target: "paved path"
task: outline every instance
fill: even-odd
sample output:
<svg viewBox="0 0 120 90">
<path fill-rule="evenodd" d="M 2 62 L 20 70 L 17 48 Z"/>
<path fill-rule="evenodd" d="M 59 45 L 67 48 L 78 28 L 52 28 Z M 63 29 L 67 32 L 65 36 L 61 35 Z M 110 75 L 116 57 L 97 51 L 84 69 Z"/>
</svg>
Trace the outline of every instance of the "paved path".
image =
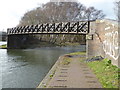
<svg viewBox="0 0 120 90">
<path fill-rule="evenodd" d="M 71 57 L 72 59 L 70 64 L 66 65 L 60 65 L 58 66 L 56 71 L 54 75 L 50 81 L 49 82 L 47 86 L 47 88 L 102 88 L 101 84 L 98 81 L 96 77 L 90 69 L 91 68 L 88 68 L 86 64 L 82 62 L 80 62 L 80 56 L 78 57 Z"/>
</svg>

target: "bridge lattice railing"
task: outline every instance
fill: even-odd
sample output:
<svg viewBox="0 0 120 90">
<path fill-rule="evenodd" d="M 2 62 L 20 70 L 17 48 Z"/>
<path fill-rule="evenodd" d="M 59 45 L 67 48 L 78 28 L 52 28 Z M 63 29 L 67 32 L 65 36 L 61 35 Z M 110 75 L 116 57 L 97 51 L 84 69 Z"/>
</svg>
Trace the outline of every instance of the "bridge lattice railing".
<svg viewBox="0 0 120 90">
<path fill-rule="evenodd" d="M 88 34 L 89 32 L 90 21 L 83 21 L 79 22 L 66 22 L 62 23 L 64 22 L 58 23 L 52 23 L 40 24 L 34 25 L 22 26 L 18 27 L 10 28 L 7 29 L 7 33 L 8 35 L 17 34 L 36 34 L 49 33 L 53 33 L 51 34 L 55 33 L 59 33 L 57 34 L 63 33 L 61 34 L 66 33 L 73 33 L 84 34 Z"/>
</svg>

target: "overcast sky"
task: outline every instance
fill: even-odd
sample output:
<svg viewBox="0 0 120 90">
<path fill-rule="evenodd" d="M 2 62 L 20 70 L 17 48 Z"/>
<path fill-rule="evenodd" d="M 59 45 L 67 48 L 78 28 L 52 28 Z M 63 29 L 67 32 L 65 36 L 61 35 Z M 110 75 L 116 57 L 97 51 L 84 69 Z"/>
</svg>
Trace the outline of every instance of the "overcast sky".
<svg viewBox="0 0 120 90">
<path fill-rule="evenodd" d="M 51 0 L 0 0 L 0 31 L 4 31 L 2 30 L 6 31 L 7 28 L 15 27 L 19 22 L 21 17 L 25 14 L 24 13 L 37 7 L 42 3 L 46 3 L 50 1 Z M 86 6 L 89 7 L 89 6 L 93 6 L 98 9 L 100 10 L 104 10 L 102 11 L 107 15 L 106 18 L 108 18 L 115 19 L 114 6 L 114 1 L 116 0 L 77 0 Z"/>
</svg>

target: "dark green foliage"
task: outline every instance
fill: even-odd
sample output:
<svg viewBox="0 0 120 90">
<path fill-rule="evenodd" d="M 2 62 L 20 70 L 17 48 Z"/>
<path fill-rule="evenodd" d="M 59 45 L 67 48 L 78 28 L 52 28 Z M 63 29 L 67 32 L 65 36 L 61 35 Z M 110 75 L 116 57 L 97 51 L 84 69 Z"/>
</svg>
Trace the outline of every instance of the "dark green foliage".
<svg viewBox="0 0 120 90">
<path fill-rule="evenodd" d="M 111 64 L 111 60 L 107 59 L 106 59 L 105 63 L 107 67 L 108 66 Z"/>
</svg>

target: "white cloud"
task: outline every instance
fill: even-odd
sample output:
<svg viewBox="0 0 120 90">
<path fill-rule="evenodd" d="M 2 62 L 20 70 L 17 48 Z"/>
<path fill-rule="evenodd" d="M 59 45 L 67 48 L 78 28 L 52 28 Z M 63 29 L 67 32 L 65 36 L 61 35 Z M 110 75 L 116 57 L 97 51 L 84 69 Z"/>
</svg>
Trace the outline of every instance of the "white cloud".
<svg viewBox="0 0 120 90">
<path fill-rule="evenodd" d="M 7 28 L 16 26 L 19 22 L 20 19 L 26 11 L 30 10 L 36 7 L 41 3 L 45 3 L 51 0 L 1 0 L 0 3 L 0 30 L 5 29 Z M 113 12 L 112 10 L 113 6 L 112 2 L 113 4 L 114 0 L 77 0 L 80 2 L 84 4 L 84 5 L 89 7 L 90 6 L 95 6 L 97 9 L 101 9 L 105 12 L 103 13 L 108 13 L 108 17 L 112 17 Z"/>
</svg>

